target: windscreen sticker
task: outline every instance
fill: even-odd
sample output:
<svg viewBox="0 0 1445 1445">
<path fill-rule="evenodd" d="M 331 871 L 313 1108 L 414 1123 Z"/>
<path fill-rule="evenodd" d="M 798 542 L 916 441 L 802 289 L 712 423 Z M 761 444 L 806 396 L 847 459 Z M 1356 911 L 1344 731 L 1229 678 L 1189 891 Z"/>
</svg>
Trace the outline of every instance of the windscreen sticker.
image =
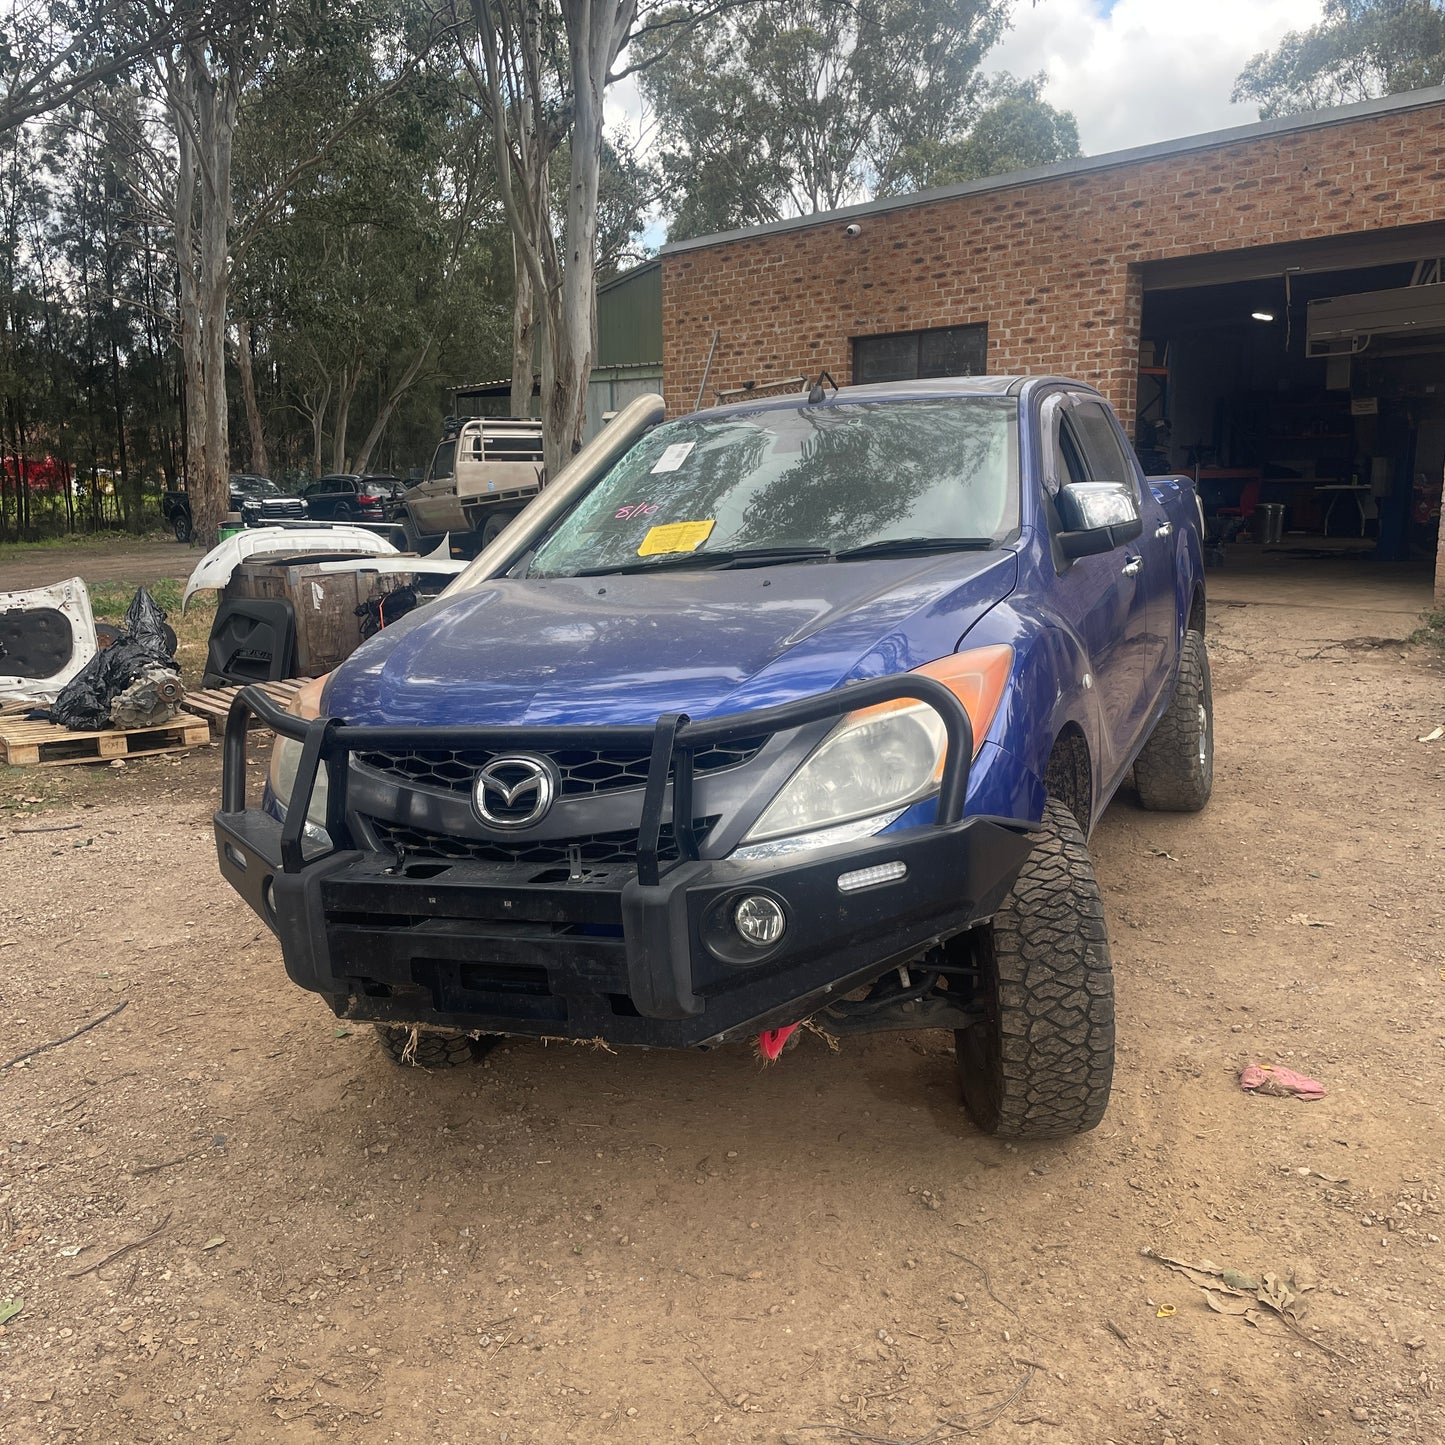
<svg viewBox="0 0 1445 1445">
<path fill-rule="evenodd" d="M 708 538 L 715 526 L 715 519 L 702 521 L 683 522 L 654 526 L 650 528 L 638 549 L 637 555 L 642 556 L 695 551 Z"/>
<path fill-rule="evenodd" d="M 670 444 L 664 451 L 651 470 L 652 474 L 670 473 L 679 470 L 696 445 L 694 441 Z"/>
</svg>

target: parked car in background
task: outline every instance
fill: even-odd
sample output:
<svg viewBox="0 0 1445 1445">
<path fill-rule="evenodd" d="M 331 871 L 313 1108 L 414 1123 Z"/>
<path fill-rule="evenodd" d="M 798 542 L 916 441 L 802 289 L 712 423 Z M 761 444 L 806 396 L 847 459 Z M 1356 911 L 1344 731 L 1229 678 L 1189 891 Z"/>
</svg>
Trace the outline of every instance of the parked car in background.
<svg viewBox="0 0 1445 1445">
<path fill-rule="evenodd" d="M 299 497 L 284 490 L 270 479 L 254 474 L 233 474 L 230 479 L 231 509 L 240 513 L 244 525 L 248 527 L 266 526 L 289 520 L 304 520 L 308 514 L 305 502 Z"/>
<path fill-rule="evenodd" d="M 246 526 L 273 525 L 279 521 L 305 519 L 308 515 L 305 501 L 286 492 L 270 479 L 254 474 L 231 474 L 229 481 L 229 510 L 238 514 Z M 179 542 L 188 543 L 192 538 L 193 520 L 188 489 L 183 481 L 179 487 L 165 491 L 162 496 L 162 515 Z"/>
<path fill-rule="evenodd" d="M 544 479 L 542 423 L 532 418 L 450 418 L 445 422 L 444 435 L 435 452 L 426 477 L 406 493 L 406 513 L 416 539 L 449 532 L 453 538 L 471 534 L 477 547 L 488 545 L 541 489 Z"/>
<path fill-rule="evenodd" d="M 312 520 L 354 521 L 388 521 L 401 513 L 401 498 L 406 489 L 402 480 L 388 474 L 331 474 L 303 487 L 301 494 Z"/>
</svg>

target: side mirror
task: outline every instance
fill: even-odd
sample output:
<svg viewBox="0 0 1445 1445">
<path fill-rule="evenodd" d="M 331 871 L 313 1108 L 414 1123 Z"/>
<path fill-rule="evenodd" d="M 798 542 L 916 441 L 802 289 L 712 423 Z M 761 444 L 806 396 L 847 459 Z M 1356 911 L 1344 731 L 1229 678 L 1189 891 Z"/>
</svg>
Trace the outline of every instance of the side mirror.
<svg viewBox="0 0 1445 1445">
<path fill-rule="evenodd" d="M 1058 539 L 1063 556 L 1070 559 L 1106 552 L 1142 535 L 1142 521 L 1138 502 L 1132 487 L 1124 483 L 1093 482 L 1072 484 L 1060 489 L 1056 500 L 1063 527 Z"/>
</svg>

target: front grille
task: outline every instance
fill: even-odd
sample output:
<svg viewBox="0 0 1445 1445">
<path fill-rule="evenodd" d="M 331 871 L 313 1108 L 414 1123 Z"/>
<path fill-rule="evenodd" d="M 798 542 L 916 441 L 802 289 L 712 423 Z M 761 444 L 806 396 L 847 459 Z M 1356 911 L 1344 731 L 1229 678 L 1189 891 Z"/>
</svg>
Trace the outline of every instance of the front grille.
<svg viewBox="0 0 1445 1445">
<path fill-rule="evenodd" d="M 423 749 L 400 752 L 378 751 L 357 752 L 353 757 L 359 765 L 409 783 L 417 783 L 460 793 L 470 793 L 478 771 L 497 757 L 509 755 L 500 751 Z M 651 757 L 647 750 L 589 749 L 550 753 L 561 774 L 561 797 L 580 797 L 645 785 Z M 760 751 L 766 739 L 756 738 L 700 750 L 694 757 L 694 776 L 721 772 L 748 763 Z"/>
<path fill-rule="evenodd" d="M 598 865 L 636 862 L 638 849 L 638 832 L 634 829 L 564 839 L 509 843 L 439 834 L 368 817 L 365 821 L 383 848 L 398 849 L 409 860 L 428 859 L 547 865 L 568 863 L 570 848 L 579 848 L 581 863 Z M 671 825 L 661 828 L 658 858 L 675 861 L 679 856 Z M 700 839 L 718 820 L 718 815 L 694 819 L 694 833 Z"/>
</svg>

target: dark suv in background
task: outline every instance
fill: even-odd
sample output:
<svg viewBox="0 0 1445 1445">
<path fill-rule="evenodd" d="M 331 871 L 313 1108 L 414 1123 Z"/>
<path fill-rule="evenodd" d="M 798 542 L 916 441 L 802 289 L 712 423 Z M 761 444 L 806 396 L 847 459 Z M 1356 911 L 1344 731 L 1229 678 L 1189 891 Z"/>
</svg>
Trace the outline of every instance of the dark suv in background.
<svg viewBox="0 0 1445 1445">
<path fill-rule="evenodd" d="M 400 499 L 406 488 L 401 480 L 389 474 L 331 474 L 302 488 L 302 494 L 311 519 L 344 522 L 353 520 L 390 521 L 401 512 Z"/>
<path fill-rule="evenodd" d="M 254 474 L 231 474 L 229 478 L 229 511 L 239 513 L 245 526 L 262 526 L 288 520 L 303 520 L 309 515 L 306 504 L 301 498 L 287 493 L 270 479 Z M 191 542 L 193 521 L 188 491 L 183 486 L 165 491 L 162 500 L 163 517 L 180 543 Z"/>
</svg>

